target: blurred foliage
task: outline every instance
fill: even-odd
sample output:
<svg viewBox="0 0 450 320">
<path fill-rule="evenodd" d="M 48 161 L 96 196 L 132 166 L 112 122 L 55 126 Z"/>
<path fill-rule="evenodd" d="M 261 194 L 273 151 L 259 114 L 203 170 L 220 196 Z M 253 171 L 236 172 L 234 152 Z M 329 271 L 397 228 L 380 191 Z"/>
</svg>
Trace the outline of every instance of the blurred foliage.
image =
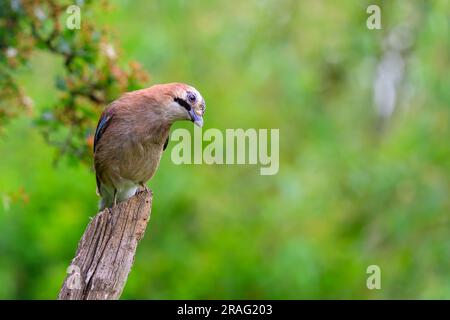
<svg viewBox="0 0 450 320">
<path fill-rule="evenodd" d="M 180 81 L 191 83 L 201 91 L 208 104 L 204 128 L 280 128 L 280 172 L 273 176 L 260 176 L 257 166 L 219 165 L 175 166 L 170 159 L 170 142 L 157 174 L 149 184 L 154 192 L 153 216 L 139 250 L 122 298 L 450 298 L 450 145 L 450 77 L 449 2 L 444 0 L 426 1 L 299 1 L 295 0 L 207 1 L 136 1 L 114 0 L 106 4 L 82 3 L 82 30 L 66 30 L 62 24 L 49 48 L 46 42 L 53 33 L 52 6 L 23 1 L 0 1 L 1 95 L 33 97 L 35 114 L 30 119 L 18 104 L 2 98 L 3 131 L 0 142 L 0 298 L 55 298 L 82 232 L 96 210 L 95 180 L 91 170 L 77 161 L 63 161 L 53 167 L 54 149 L 40 133 L 50 131 L 54 139 L 66 146 L 67 136 L 74 137 L 65 150 L 76 157 L 64 159 L 89 159 L 85 139 L 94 129 L 100 108 L 123 91 L 143 85 L 140 68 L 125 71 L 101 49 L 115 38 L 121 42 L 121 61 L 138 60 L 152 73 L 153 83 Z M 393 112 L 380 112 L 373 89 L 384 64 L 393 54 L 402 73 L 391 88 L 395 99 Z M 382 8 L 382 30 L 366 29 L 367 5 L 376 3 Z M 382 290 L 368 290 L 366 268 L 374 263 L 382 269 Z M 398 43 L 396 30 L 408 30 L 406 45 L 394 52 L 388 43 Z M 75 55 L 71 70 L 65 66 L 67 55 L 61 45 Z M 66 2 L 46 1 L 56 6 L 64 19 Z M 48 18 L 41 21 L 31 13 L 40 6 Z M 11 11 L 14 2 L 31 11 Z M 175 125 L 193 130 L 190 122 Z M 109 30 L 104 34 L 93 25 Z M 32 34 L 34 24 L 39 37 Z"/>
<path fill-rule="evenodd" d="M 83 20 L 83 27 L 79 29 L 66 27 L 76 13 L 66 9 L 74 3 L 70 1 L 47 0 L 43 1 L 29 0 L 23 1 L 12 0 L 0 2 L 0 96 L 0 125 L 6 120 L 17 115 L 21 108 L 31 111 L 33 101 L 15 81 L 14 72 L 27 64 L 34 50 L 44 50 L 62 58 L 64 74 L 55 75 L 55 85 L 60 92 L 55 103 L 42 109 L 36 117 L 36 122 L 41 128 L 47 142 L 57 147 L 61 153 L 75 156 L 83 161 L 90 161 L 93 138 L 92 129 L 104 105 L 116 98 L 119 93 L 137 89 L 141 87 L 148 77 L 137 62 L 130 62 L 127 70 L 119 66 L 116 51 L 108 33 L 96 26 L 88 16 Z M 80 12 L 88 12 L 92 1 L 78 1 Z M 103 2 L 102 9 L 107 10 L 107 3 Z"/>
</svg>

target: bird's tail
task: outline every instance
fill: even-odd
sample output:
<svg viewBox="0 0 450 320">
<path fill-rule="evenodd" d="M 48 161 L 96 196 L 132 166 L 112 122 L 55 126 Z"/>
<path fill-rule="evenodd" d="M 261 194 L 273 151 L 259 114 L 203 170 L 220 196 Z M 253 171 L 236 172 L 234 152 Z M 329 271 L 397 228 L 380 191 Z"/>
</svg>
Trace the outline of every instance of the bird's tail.
<svg viewBox="0 0 450 320">
<path fill-rule="evenodd" d="M 106 190 L 103 187 L 103 192 L 100 192 L 100 196 L 101 198 L 99 202 L 99 210 L 101 211 L 105 209 L 106 208 L 111 208 L 113 205 L 114 199 L 114 195 L 104 191 Z"/>
<path fill-rule="evenodd" d="M 104 186 L 100 179 L 98 175 L 96 175 L 97 193 L 101 198 L 99 202 L 99 211 L 101 211 L 105 209 L 105 208 L 109 208 L 113 206 L 114 196 L 114 194 L 111 194 L 110 190 Z"/>
<path fill-rule="evenodd" d="M 102 211 L 106 208 L 108 208 L 112 207 L 112 201 L 110 199 L 103 197 L 102 197 L 99 202 L 99 211 Z"/>
<path fill-rule="evenodd" d="M 130 181 L 128 184 L 119 186 L 119 189 L 115 186 L 110 186 L 103 183 L 98 176 L 96 176 L 97 184 L 97 192 L 101 198 L 99 205 L 100 212 L 106 208 L 111 208 L 115 204 L 126 200 L 135 195 L 139 191 L 147 187 L 141 187 L 137 184 Z"/>
</svg>

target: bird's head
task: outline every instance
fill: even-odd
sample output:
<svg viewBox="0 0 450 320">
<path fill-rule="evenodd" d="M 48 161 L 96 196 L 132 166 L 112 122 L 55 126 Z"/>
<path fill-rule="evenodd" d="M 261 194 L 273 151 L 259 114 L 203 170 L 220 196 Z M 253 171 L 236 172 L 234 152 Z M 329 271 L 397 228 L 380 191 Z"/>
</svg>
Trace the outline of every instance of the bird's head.
<svg viewBox="0 0 450 320">
<path fill-rule="evenodd" d="M 190 120 L 199 127 L 203 127 L 203 116 L 206 108 L 205 101 L 201 94 L 193 87 L 183 83 L 170 83 L 168 84 L 164 84 L 156 85 L 150 88 L 149 88 L 151 92 L 162 98 L 161 104 L 160 105 L 164 107 L 164 112 L 169 121 Z"/>
</svg>

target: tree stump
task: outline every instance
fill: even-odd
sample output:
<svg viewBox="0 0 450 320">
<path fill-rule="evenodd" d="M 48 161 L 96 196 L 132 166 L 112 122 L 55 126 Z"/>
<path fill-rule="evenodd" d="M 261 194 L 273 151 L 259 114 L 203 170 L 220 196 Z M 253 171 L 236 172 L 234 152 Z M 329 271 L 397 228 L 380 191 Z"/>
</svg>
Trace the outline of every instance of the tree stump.
<svg viewBox="0 0 450 320">
<path fill-rule="evenodd" d="M 151 190 L 146 189 L 127 200 L 118 204 L 110 209 L 106 209 L 98 213 L 88 225 L 78 245 L 76 254 L 67 270 L 67 275 L 58 296 L 58 300 L 108 300 L 119 299 L 134 261 L 135 254 L 138 243 L 143 237 L 150 215 L 152 203 L 152 194 Z"/>
</svg>

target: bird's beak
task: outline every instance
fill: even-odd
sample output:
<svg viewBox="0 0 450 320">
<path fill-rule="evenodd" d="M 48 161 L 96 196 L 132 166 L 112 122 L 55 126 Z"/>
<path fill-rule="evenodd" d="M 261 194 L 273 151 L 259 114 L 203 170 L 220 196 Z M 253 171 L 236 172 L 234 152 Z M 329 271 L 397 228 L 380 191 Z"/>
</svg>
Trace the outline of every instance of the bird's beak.
<svg viewBox="0 0 450 320">
<path fill-rule="evenodd" d="M 203 125 L 203 119 L 202 114 L 203 114 L 202 110 L 191 108 L 191 111 L 190 109 L 189 114 L 193 123 L 201 128 Z"/>
</svg>

